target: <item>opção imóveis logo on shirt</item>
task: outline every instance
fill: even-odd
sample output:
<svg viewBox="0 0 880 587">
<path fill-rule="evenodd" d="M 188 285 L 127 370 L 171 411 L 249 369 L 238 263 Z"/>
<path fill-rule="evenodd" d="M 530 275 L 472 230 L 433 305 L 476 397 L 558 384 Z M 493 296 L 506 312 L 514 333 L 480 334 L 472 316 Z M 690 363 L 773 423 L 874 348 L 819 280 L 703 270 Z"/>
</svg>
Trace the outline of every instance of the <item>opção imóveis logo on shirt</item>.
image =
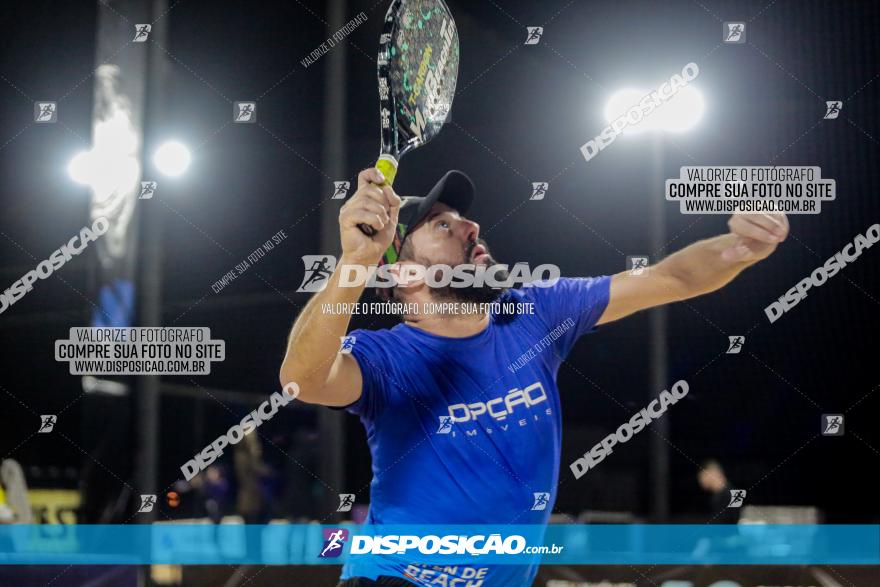
<svg viewBox="0 0 880 587">
<path fill-rule="evenodd" d="M 506 431 L 512 423 L 518 426 L 525 426 L 529 419 L 538 420 L 541 414 L 548 415 L 552 414 L 552 408 L 548 406 L 542 410 L 534 408 L 547 401 L 547 393 L 539 380 L 523 389 L 513 388 L 503 395 L 485 402 L 460 403 L 448 406 L 448 416 L 444 415 L 442 420 L 452 425 L 461 424 L 471 422 L 476 423 L 479 417 L 487 417 L 493 419 L 498 423 L 497 427 L 502 431 Z M 464 431 L 471 436 L 477 434 L 478 428 Z M 485 432 L 492 433 L 493 429 L 486 427 Z M 450 429 L 451 433 L 455 436 L 454 429 Z"/>
</svg>

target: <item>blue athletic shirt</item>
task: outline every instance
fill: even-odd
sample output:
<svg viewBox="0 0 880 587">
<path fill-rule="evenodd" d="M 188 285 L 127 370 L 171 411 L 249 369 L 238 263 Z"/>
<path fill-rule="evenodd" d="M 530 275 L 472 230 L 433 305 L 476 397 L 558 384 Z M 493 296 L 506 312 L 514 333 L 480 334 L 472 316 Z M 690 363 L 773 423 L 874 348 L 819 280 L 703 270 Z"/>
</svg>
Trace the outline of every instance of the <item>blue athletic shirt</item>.
<svg viewBox="0 0 880 587">
<path fill-rule="evenodd" d="M 561 450 L 561 408 L 556 380 L 558 369 L 578 338 L 593 329 L 608 304 L 610 276 L 594 278 L 561 278 L 549 287 L 532 286 L 504 292 L 499 303 L 533 303 L 534 314 L 491 313 L 488 327 L 478 334 L 461 338 L 439 336 L 402 323 L 390 329 L 352 331 L 355 341 L 351 352 L 361 368 L 363 382 L 361 398 L 344 409 L 359 416 L 366 429 L 372 460 L 371 500 L 366 524 L 491 524 L 501 531 L 506 524 L 547 524 L 555 502 Z M 539 564 L 441 567 L 401 564 L 384 558 L 377 564 L 348 560 L 340 578 L 387 575 L 418 579 L 417 584 L 450 587 L 507 587 L 531 585 Z"/>
</svg>

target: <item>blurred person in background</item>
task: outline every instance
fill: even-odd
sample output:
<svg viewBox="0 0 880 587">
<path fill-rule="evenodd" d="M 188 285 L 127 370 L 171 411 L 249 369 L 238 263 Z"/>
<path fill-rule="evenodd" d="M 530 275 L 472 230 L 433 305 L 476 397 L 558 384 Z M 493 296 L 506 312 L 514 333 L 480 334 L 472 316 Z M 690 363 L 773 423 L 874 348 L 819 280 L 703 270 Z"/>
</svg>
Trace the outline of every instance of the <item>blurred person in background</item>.
<svg viewBox="0 0 880 587">
<path fill-rule="evenodd" d="M 741 509 L 737 507 L 729 507 L 731 499 L 731 487 L 726 475 L 720 463 L 715 460 L 707 460 L 703 465 L 697 476 L 699 487 L 710 495 L 706 507 L 710 518 L 709 523 L 724 524 L 738 524 Z"/>
<path fill-rule="evenodd" d="M 227 512 L 231 498 L 231 486 L 225 468 L 221 465 L 211 465 L 205 470 L 205 474 L 194 477 L 191 484 L 200 497 L 200 501 L 206 515 L 215 524 L 219 524 L 223 516 Z"/>
<path fill-rule="evenodd" d="M 236 445 L 233 455 L 235 477 L 237 486 L 236 507 L 236 512 L 244 518 L 244 523 L 250 525 L 267 523 L 270 519 L 267 496 L 271 470 L 262 459 L 262 447 L 258 436 L 254 432 L 245 435 L 241 442 Z M 245 537 L 248 556 L 253 557 L 258 557 L 262 551 L 260 532 L 253 528 L 246 528 Z"/>
<path fill-rule="evenodd" d="M 12 459 L 5 459 L 0 464 L 0 524 L 9 524 L 13 523 L 24 524 L 32 523 L 32 513 L 27 491 L 27 486 L 23 470 L 18 462 Z"/>
<path fill-rule="evenodd" d="M 240 443 L 235 446 L 233 458 L 237 488 L 236 505 L 236 512 L 243 517 L 246 524 L 263 524 L 269 521 L 265 484 L 273 471 L 263 462 L 261 442 L 256 434 L 247 434 Z"/>
</svg>

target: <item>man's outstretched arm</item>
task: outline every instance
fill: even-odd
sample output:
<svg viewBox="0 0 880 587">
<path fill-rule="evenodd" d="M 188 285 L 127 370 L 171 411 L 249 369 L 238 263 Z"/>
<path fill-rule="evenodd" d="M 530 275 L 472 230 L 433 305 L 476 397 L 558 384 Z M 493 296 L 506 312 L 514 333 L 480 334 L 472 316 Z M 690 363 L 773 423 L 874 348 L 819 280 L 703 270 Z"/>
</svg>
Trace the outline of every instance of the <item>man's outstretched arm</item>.
<svg viewBox="0 0 880 587">
<path fill-rule="evenodd" d="M 787 236 L 789 229 L 788 221 L 784 214 L 739 214 L 731 217 L 728 223 L 730 233 L 697 242 L 673 254 L 647 269 L 641 276 L 623 272 L 612 276 L 609 303 L 598 324 L 608 323 L 645 309 L 698 296 L 719 289 L 731 281 L 744 269 L 768 257 Z"/>
<path fill-rule="evenodd" d="M 379 171 L 371 168 L 362 171 L 358 177 L 358 190 L 341 208 L 339 218 L 342 246 L 342 254 L 336 271 L 332 274 L 323 290 L 315 294 L 297 318 L 289 336 L 287 348 L 279 373 L 280 384 L 285 387 L 293 381 L 299 388 L 298 399 L 305 402 L 331 406 L 345 406 L 357 400 L 361 396 L 362 376 L 359 366 L 351 354 L 339 354 L 340 338 L 347 335 L 351 314 L 323 314 L 322 305 L 354 304 L 360 297 L 364 287 L 339 287 L 340 267 L 347 265 L 375 266 L 390 243 L 397 224 L 400 200 L 390 186 L 379 186 L 385 181 Z M 364 235 L 357 224 L 369 224 L 377 233 L 371 237 Z"/>
</svg>

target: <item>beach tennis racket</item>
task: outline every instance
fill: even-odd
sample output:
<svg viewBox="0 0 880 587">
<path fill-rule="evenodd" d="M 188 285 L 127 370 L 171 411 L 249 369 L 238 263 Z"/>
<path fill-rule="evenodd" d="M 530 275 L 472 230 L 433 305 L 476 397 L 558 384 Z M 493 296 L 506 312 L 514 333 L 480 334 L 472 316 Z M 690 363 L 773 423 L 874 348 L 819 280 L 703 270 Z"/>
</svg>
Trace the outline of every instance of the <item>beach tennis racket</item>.
<svg viewBox="0 0 880 587">
<path fill-rule="evenodd" d="M 386 14 L 377 61 L 381 135 L 380 155 L 376 166 L 385 176 L 385 185 L 392 185 L 397 172 L 399 160 L 407 153 L 425 144 L 437 135 L 448 118 L 455 92 L 459 62 L 459 42 L 457 30 L 450 10 L 443 0 L 393 0 Z M 370 236 L 376 233 L 370 225 L 360 224 L 361 231 Z"/>
</svg>

